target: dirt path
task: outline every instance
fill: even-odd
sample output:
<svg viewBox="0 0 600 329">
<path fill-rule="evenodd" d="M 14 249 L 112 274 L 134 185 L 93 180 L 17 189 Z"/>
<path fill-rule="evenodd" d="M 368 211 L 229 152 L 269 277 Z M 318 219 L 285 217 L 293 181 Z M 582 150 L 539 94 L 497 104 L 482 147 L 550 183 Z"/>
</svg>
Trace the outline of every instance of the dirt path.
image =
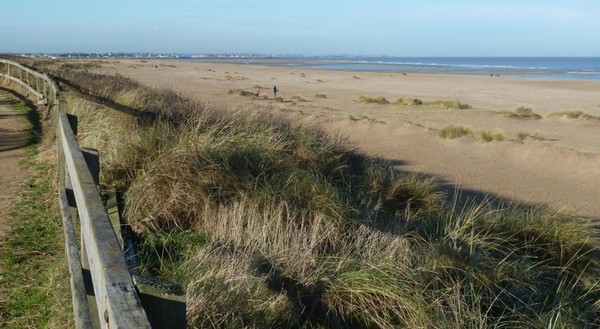
<svg viewBox="0 0 600 329">
<path fill-rule="evenodd" d="M 5 93 L 0 93 L 0 245 L 3 240 L 3 235 L 6 228 L 6 218 L 18 188 L 25 180 L 28 174 L 27 170 L 22 166 L 18 163 L 25 155 L 23 147 L 27 144 L 29 137 L 29 125 L 24 118 L 19 116 L 16 112 L 10 105 L 17 102 L 16 100 Z"/>
</svg>

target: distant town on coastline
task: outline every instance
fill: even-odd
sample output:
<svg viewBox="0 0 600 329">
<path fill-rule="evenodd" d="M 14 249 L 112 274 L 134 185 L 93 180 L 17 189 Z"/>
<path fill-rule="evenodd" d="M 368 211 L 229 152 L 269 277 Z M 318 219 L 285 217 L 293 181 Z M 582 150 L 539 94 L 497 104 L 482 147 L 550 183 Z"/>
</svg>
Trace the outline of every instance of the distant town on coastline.
<svg viewBox="0 0 600 329">
<path fill-rule="evenodd" d="M 23 57 L 39 58 L 62 59 L 137 59 L 194 59 L 217 58 L 263 58 L 288 57 L 280 55 L 248 54 L 225 53 L 209 54 L 195 54 L 173 53 L 134 52 L 114 52 L 98 53 L 76 52 L 68 52 L 64 53 L 12 53 L 7 55 L 11 55 Z"/>
</svg>

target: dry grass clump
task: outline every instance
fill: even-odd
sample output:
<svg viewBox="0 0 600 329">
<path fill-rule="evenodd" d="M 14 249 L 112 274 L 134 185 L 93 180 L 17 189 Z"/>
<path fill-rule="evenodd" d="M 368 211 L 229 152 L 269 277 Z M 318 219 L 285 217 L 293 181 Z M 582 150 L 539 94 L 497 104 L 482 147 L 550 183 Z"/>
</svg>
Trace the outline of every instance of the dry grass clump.
<svg viewBox="0 0 600 329">
<path fill-rule="evenodd" d="M 186 263 L 190 324 L 200 327 L 216 322 L 220 328 L 242 324 L 255 327 L 370 327 L 393 328 L 398 326 L 415 328 L 436 327 L 446 328 L 524 325 L 536 328 L 554 322 L 563 326 L 578 326 L 597 322 L 598 307 L 595 303 L 600 293 L 595 281 L 600 271 L 597 255 L 598 239 L 582 225 L 543 209 L 514 206 L 509 209 L 499 209 L 483 204 L 458 209 L 455 205 L 443 211 L 416 217 L 395 228 L 374 222 L 341 226 L 322 217 L 306 217 L 283 205 L 269 205 L 261 209 L 243 201 L 202 215 L 198 230 L 211 232 L 209 241 L 196 250 Z M 578 297 L 578 303 L 563 303 Z"/>
<path fill-rule="evenodd" d="M 423 105 L 423 101 L 419 100 L 421 99 L 409 98 L 399 98 L 391 104 L 394 104 L 392 105 L 411 106 L 416 106 Z"/>
<path fill-rule="evenodd" d="M 438 101 L 428 102 L 425 104 L 430 105 L 436 105 L 444 107 L 447 109 L 455 109 L 460 110 L 465 109 L 469 109 L 473 108 L 468 104 L 465 104 L 460 102 L 456 100 L 436 100 Z"/>
<path fill-rule="evenodd" d="M 448 125 L 443 128 L 438 132 L 439 136 L 445 139 L 453 139 L 462 137 L 470 134 L 471 132 L 471 128 L 466 126 L 455 126 L 451 124 L 449 125 Z"/>
<path fill-rule="evenodd" d="M 457 202 L 446 205 L 432 180 L 393 171 L 386 163 L 357 153 L 340 138 L 331 137 L 314 128 L 297 125 L 267 113 L 248 111 L 236 113 L 217 113 L 172 92 L 141 88 L 140 94 L 125 97 L 129 90 L 116 91 L 110 98 L 146 105 L 167 104 L 174 99 L 174 115 L 162 115 L 151 121 L 132 120 L 132 124 L 115 125 L 124 120 L 112 119 L 103 106 L 90 111 L 81 111 L 82 122 L 93 131 L 81 128 L 81 136 L 102 146 L 110 134 L 101 130 L 128 134 L 106 160 L 113 184 L 124 189 L 127 201 L 126 218 L 138 234 L 145 274 L 173 274 L 186 288 L 189 326 L 194 327 L 274 327 L 393 328 L 572 327 L 599 326 L 600 304 L 599 236 L 589 225 L 549 210 L 515 205 L 493 206 L 487 202 L 459 207 Z"/>
<path fill-rule="evenodd" d="M 326 94 L 324 93 L 318 93 L 314 95 L 315 98 L 319 98 L 324 99 L 328 98 Z"/>
<path fill-rule="evenodd" d="M 256 94 L 252 92 L 243 90 L 241 89 L 231 89 L 233 90 L 229 90 L 228 93 L 230 95 L 247 96 L 256 96 Z"/>
<path fill-rule="evenodd" d="M 84 70 L 101 68 L 102 67 L 101 63 L 107 63 L 104 61 L 71 61 L 69 62 L 64 62 L 60 64 L 60 69 L 63 70 Z"/>
<path fill-rule="evenodd" d="M 389 102 L 386 98 L 382 96 L 378 97 L 374 97 L 364 96 L 365 95 L 358 97 L 358 102 L 370 104 L 371 103 L 385 105 L 385 104 L 389 104 Z"/>
<path fill-rule="evenodd" d="M 593 120 L 600 121 L 600 116 L 594 116 L 586 113 L 580 110 L 573 110 L 569 111 L 555 112 L 550 114 L 549 117 L 567 117 L 568 119 L 579 120 Z"/>
<path fill-rule="evenodd" d="M 307 100 L 300 95 L 293 95 L 291 98 L 292 101 L 295 102 L 306 102 Z"/>
<path fill-rule="evenodd" d="M 341 141 L 327 137 L 323 133 L 284 122 L 266 113 L 250 115 L 239 113 L 208 123 L 204 118 L 192 119 L 183 125 L 171 126 L 162 124 L 145 128 L 140 139 L 152 149 L 141 153 L 148 154 L 155 152 L 155 145 L 161 145 L 161 150 L 143 165 L 138 176 L 129 189 L 130 200 L 128 214 L 129 221 L 137 231 L 156 230 L 188 229 L 192 226 L 194 219 L 206 207 L 234 201 L 243 197 L 259 204 L 269 201 L 285 202 L 310 213 L 317 213 L 332 218 L 344 217 L 356 212 L 355 208 L 361 208 L 360 204 L 374 199 L 390 217 L 411 205 L 432 205 L 434 197 L 417 191 L 419 185 L 393 173 L 376 169 L 383 164 L 369 160 L 348 150 Z M 425 187 L 433 184 L 422 182 Z"/>
<path fill-rule="evenodd" d="M 219 322 L 225 327 L 237 322 L 266 327 L 304 327 L 317 325 L 338 327 L 369 326 L 390 327 L 390 322 L 424 325 L 425 303 L 409 297 L 416 291 L 411 271 L 403 263 L 408 260 L 409 246 L 402 238 L 358 226 L 347 230 L 331 221 L 318 217 L 308 218 L 281 205 L 268 207 L 266 212 L 243 202 L 207 215 L 202 230 L 213 232 L 210 243 L 188 262 L 192 275 L 189 286 L 196 299 L 188 307 L 191 322 L 198 326 Z M 384 309 L 375 306 L 385 299 L 399 303 L 390 303 Z M 298 225 L 288 220 L 295 217 L 301 217 Z M 228 290 L 231 294 L 221 294 L 222 290 Z"/>
<path fill-rule="evenodd" d="M 521 106 L 514 111 L 516 112 L 504 111 L 500 113 L 505 116 L 510 118 L 523 119 L 540 119 L 543 117 L 542 116 L 534 112 L 532 109 Z"/>
<path fill-rule="evenodd" d="M 531 133 L 522 131 L 518 133 L 518 137 L 519 141 L 523 141 L 528 138 L 530 138 L 534 140 L 544 140 L 546 139 L 544 135 L 542 133 L 538 132 Z"/>
<path fill-rule="evenodd" d="M 479 132 L 476 134 L 476 138 L 480 141 L 484 143 L 495 141 L 503 141 L 505 140 L 505 136 L 502 131 L 497 129 L 492 129 L 494 130 L 487 131 L 483 130 Z"/>
</svg>

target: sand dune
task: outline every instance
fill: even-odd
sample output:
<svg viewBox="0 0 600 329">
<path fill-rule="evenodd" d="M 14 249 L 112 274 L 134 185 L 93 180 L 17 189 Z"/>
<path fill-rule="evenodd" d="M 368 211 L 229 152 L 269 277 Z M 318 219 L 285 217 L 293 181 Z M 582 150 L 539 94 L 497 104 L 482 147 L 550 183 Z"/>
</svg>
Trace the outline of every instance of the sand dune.
<svg viewBox="0 0 600 329">
<path fill-rule="evenodd" d="M 529 203 L 542 203 L 567 212 L 593 219 L 600 219 L 600 203 L 598 197 L 600 178 L 600 120 L 578 120 L 549 116 L 556 112 L 578 110 L 600 118 L 600 81 L 564 81 L 426 74 L 320 71 L 295 68 L 263 67 L 234 64 L 173 61 L 140 62 L 131 60 L 104 64 L 101 72 L 123 74 L 152 86 L 170 86 L 212 104 L 247 110 L 258 107 L 274 111 L 307 123 L 317 123 L 329 131 L 343 133 L 366 153 L 392 160 L 400 169 L 436 176 L 445 185 L 480 194 L 488 194 Z M 406 106 L 387 104 L 365 104 L 357 101 L 360 96 L 383 97 L 392 102 L 399 98 L 417 98 L 427 103 L 439 100 L 456 100 L 471 105 L 471 109 L 455 110 L 436 105 Z M 449 140 L 438 137 L 438 131 L 449 124 L 469 126 L 475 136 L 481 131 L 500 130 L 505 137 L 505 141 L 484 143 L 472 136 Z M 513 112 L 520 106 L 531 108 L 541 119 L 510 118 L 504 112 Z M 228 91 L 238 89 L 254 92 L 258 87 L 262 97 L 231 95 Z M 278 85 L 283 102 L 273 100 L 272 85 Z"/>
</svg>

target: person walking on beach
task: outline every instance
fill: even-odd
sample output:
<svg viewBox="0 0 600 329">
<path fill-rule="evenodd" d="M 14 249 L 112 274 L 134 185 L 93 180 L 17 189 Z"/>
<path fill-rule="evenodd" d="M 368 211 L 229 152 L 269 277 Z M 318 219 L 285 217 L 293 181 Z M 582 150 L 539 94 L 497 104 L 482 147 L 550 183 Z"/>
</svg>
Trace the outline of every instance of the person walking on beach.
<svg viewBox="0 0 600 329">
<path fill-rule="evenodd" d="M 277 88 L 278 87 L 274 85 L 273 89 L 274 95 L 274 97 L 277 97 L 277 92 L 280 90 Z"/>
</svg>

